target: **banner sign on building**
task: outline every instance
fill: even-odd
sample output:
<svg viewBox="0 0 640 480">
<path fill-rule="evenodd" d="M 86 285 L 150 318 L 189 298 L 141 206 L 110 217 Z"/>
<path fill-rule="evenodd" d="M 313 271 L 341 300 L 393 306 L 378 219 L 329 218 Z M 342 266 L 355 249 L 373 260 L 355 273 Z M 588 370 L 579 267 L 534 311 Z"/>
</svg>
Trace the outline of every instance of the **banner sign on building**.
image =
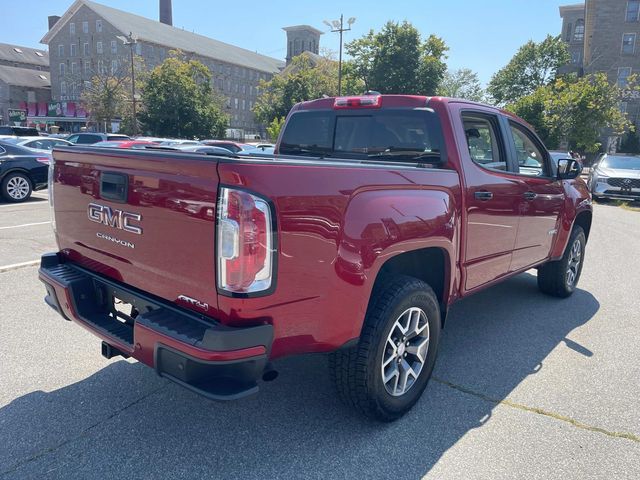
<svg viewBox="0 0 640 480">
<path fill-rule="evenodd" d="M 25 122 L 27 117 L 27 113 L 26 110 L 20 109 L 8 109 L 9 122 L 13 123 L 16 122 L 21 122 L 19 123 Z"/>
</svg>

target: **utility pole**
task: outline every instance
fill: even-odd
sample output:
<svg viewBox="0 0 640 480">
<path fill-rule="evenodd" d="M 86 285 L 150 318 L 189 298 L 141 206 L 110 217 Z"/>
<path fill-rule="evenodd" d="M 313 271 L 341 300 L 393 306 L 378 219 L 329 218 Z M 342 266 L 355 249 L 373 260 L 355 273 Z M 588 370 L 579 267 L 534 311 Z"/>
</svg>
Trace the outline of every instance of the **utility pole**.
<svg viewBox="0 0 640 480">
<path fill-rule="evenodd" d="M 130 31 L 129 37 L 120 36 L 116 37 L 122 41 L 124 45 L 130 46 L 131 75 L 132 93 L 132 104 L 133 136 L 136 136 L 138 133 L 137 116 L 136 107 L 135 84 L 134 54 L 134 46 L 137 42 L 137 37 L 136 39 Z"/>
<path fill-rule="evenodd" d="M 355 17 L 350 17 L 347 22 L 348 28 L 344 28 L 343 17 L 342 13 L 339 20 L 334 20 L 330 22 L 325 20 L 323 22 L 331 29 L 330 31 L 334 33 L 339 33 L 339 45 L 339 60 L 338 83 L 338 96 L 342 95 L 341 94 L 342 74 L 342 61 L 343 39 L 343 33 L 351 30 L 351 25 L 356 21 Z"/>
</svg>

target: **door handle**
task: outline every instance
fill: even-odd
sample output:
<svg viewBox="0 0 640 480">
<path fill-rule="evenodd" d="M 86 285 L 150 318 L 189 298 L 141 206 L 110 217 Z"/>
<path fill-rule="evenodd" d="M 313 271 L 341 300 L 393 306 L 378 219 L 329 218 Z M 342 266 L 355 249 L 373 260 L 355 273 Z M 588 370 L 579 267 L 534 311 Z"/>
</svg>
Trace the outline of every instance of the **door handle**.
<svg viewBox="0 0 640 480">
<path fill-rule="evenodd" d="M 475 199 L 482 201 L 487 201 L 492 199 L 493 197 L 493 193 L 488 191 L 476 191 L 474 194 Z"/>
<path fill-rule="evenodd" d="M 529 201 L 534 200 L 537 196 L 536 192 L 528 191 L 523 194 L 523 196 L 524 198 Z"/>
</svg>

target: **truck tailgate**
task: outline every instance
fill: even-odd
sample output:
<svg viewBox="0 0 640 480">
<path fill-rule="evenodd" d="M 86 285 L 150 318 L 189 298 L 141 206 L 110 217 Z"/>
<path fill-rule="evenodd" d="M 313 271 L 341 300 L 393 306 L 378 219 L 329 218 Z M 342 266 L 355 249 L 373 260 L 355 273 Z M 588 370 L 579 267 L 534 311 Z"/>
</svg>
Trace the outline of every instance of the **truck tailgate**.
<svg viewBox="0 0 640 480">
<path fill-rule="evenodd" d="M 73 147 L 54 151 L 53 193 L 57 241 L 62 254 L 69 260 L 116 280 L 205 314 L 215 316 L 217 309 L 214 245 L 217 189 L 218 185 L 217 163 L 216 158 L 193 154 Z"/>
</svg>

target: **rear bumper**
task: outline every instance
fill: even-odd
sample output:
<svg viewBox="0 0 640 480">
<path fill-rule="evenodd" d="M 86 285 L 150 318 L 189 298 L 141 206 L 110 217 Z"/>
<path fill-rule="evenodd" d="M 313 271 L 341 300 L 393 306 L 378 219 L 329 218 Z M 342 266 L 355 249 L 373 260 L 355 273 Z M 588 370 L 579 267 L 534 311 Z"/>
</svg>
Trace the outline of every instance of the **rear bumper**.
<svg viewBox="0 0 640 480">
<path fill-rule="evenodd" d="M 109 279 L 70 263 L 64 263 L 56 253 L 42 256 L 39 276 L 48 291 L 44 301 L 67 320 L 76 322 L 103 340 L 108 346 L 107 351 L 115 349 L 125 355 L 133 357 L 155 369 L 159 375 L 213 400 L 232 400 L 257 392 L 257 381 L 262 375 L 267 362 L 273 337 L 273 326 L 266 324 L 245 328 L 231 328 L 200 317 L 163 300 Z M 134 306 L 139 313 L 135 318 L 115 318 L 114 297 Z"/>
</svg>

